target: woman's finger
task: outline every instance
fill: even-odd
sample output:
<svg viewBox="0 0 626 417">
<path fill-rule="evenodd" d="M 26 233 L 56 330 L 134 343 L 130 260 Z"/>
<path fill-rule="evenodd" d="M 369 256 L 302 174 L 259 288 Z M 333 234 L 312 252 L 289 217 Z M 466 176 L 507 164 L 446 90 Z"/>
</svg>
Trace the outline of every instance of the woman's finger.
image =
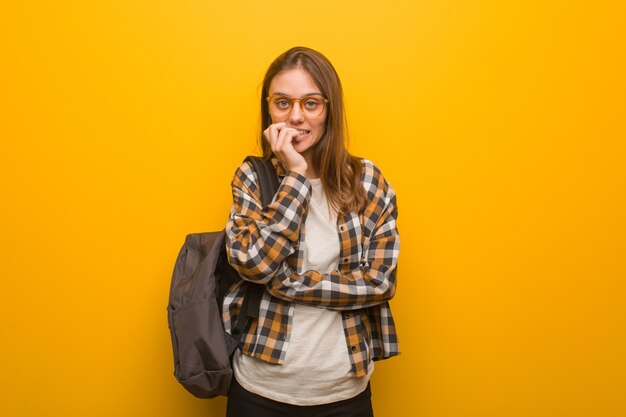
<svg viewBox="0 0 626 417">
<path fill-rule="evenodd" d="M 289 143 L 289 137 L 288 137 L 281 131 L 278 136 L 276 143 L 276 152 L 281 160 L 284 161 L 285 156 L 285 152 Z"/>
<path fill-rule="evenodd" d="M 268 137 L 267 135 L 268 140 L 271 139 L 275 139 L 278 134 L 280 131 L 285 125 L 285 123 L 276 123 L 278 124 L 273 124 L 269 126 L 266 130 L 268 133 Z"/>
<path fill-rule="evenodd" d="M 268 128 L 268 140 L 269 142 L 273 152 L 277 151 L 276 150 L 276 145 L 279 132 L 279 130 L 276 126 L 272 125 Z"/>
<path fill-rule="evenodd" d="M 270 125 L 264 132 L 266 138 L 270 144 L 273 151 L 275 151 L 275 146 L 276 140 L 280 131 L 286 124 L 287 123 L 282 122 Z"/>
<path fill-rule="evenodd" d="M 286 150 L 288 150 L 288 146 L 290 146 L 293 133 L 292 134 L 293 129 L 285 127 L 280 130 L 278 134 L 277 143 L 276 147 L 278 152 L 283 156 L 284 156 Z"/>
<path fill-rule="evenodd" d="M 278 136 L 281 141 L 281 146 L 280 151 L 284 151 L 286 146 L 292 146 L 291 143 L 292 139 L 298 134 L 297 130 L 292 128 L 282 128 Z"/>
</svg>

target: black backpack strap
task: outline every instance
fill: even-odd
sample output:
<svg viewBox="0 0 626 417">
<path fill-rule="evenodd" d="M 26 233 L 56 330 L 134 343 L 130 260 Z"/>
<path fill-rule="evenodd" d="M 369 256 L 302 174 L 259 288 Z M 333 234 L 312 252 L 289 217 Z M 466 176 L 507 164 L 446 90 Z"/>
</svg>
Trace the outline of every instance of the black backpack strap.
<svg viewBox="0 0 626 417">
<path fill-rule="evenodd" d="M 260 158 L 262 157 L 248 156 L 243 160 L 251 163 L 257 175 L 257 176 L 261 190 L 261 200 L 264 207 L 270 204 L 280 185 L 278 179 L 276 171 L 271 160 Z"/>
<path fill-rule="evenodd" d="M 261 199 L 263 206 L 269 205 L 272 201 L 280 185 L 276 171 L 274 166 L 270 160 L 254 156 L 248 156 L 243 160 L 251 163 L 256 173 L 261 191 Z M 248 290 L 244 298 L 241 311 L 235 327 L 231 333 L 237 340 L 241 340 L 240 336 L 243 332 L 248 319 L 241 319 L 244 317 L 258 317 L 259 313 L 260 304 L 264 290 L 264 285 L 258 284 L 248 284 Z"/>
</svg>

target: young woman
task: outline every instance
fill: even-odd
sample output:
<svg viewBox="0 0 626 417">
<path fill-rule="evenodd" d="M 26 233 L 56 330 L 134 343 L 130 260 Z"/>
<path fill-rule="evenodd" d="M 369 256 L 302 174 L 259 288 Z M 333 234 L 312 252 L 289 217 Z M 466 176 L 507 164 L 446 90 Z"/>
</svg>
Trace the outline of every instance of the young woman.
<svg viewBox="0 0 626 417">
<path fill-rule="evenodd" d="M 233 357 L 234 378 L 227 406 L 227 417 L 312 416 L 368 417 L 373 415 L 370 397 L 369 379 L 374 369 L 373 361 L 399 354 L 395 328 L 388 302 L 394 295 L 399 244 L 395 191 L 371 161 L 349 155 L 345 145 L 345 128 L 341 82 L 331 63 L 320 53 L 308 48 L 296 47 L 285 52 L 270 65 L 263 82 L 261 102 L 262 124 L 260 138 L 263 157 L 271 160 L 277 171 L 281 185 L 271 204 L 263 208 L 255 174 L 247 161 L 237 168 L 232 183 L 233 205 L 226 229 L 228 259 L 243 279 L 230 289 L 224 300 L 224 319 L 227 332 L 235 326 L 247 285 L 265 285 L 258 319 L 251 319 L 244 332 L 241 349 Z"/>
</svg>

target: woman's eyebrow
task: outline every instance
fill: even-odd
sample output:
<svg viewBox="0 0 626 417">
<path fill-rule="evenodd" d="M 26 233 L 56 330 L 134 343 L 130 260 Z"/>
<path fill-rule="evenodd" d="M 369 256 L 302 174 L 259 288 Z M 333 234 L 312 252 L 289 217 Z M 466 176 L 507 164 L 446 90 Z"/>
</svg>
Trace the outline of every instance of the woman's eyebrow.
<svg viewBox="0 0 626 417">
<path fill-rule="evenodd" d="M 301 98 L 310 96 L 319 95 L 321 96 L 323 94 L 319 92 L 314 92 L 312 93 L 308 93 L 301 96 Z M 276 92 L 270 95 L 278 95 L 287 97 L 291 97 L 290 95 L 280 92 Z"/>
</svg>

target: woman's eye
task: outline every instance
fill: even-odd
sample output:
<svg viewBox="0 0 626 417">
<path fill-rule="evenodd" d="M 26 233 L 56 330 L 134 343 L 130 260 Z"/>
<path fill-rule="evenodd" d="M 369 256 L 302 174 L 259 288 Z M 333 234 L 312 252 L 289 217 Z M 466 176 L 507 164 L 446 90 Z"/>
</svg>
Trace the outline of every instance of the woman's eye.
<svg viewBox="0 0 626 417">
<path fill-rule="evenodd" d="M 288 108 L 290 105 L 289 101 L 284 99 L 280 99 L 282 100 L 278 100 L 275 102 L 278 107 L 283 108 Z"/>
<path fill-rule="evenodd" d="M 320 105 L 320 102 L 316 100 L 308 100 L 305 102 L 305 106 L 309 109 L 314 109 Z"/>
</svg>

